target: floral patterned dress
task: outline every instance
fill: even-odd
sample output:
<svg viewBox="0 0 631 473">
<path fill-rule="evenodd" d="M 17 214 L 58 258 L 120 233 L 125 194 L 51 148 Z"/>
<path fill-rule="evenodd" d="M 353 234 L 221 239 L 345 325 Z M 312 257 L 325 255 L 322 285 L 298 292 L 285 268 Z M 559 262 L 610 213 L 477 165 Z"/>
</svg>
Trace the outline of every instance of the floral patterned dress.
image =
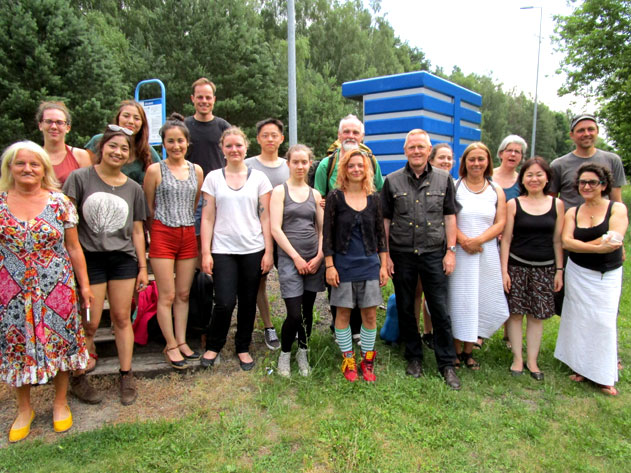
<svg viewBox="0 0 631 473">
<path fill-rule="evenodd" d="M 85 368 L 88 358 L 84 335 L 79 316 L 75 281 L 70 259 L 64 245 L 65 228 L 76 226 L 78 219 L 74 206 L 66 196 L 57 192 L 51 192 L 47 205 L 41 214 L 29 221 L 19 220 L 9 212 L 6 191 L 0 194 L 0 379 L 13 386 L 17 387 L 27 384 L 45 384 L 59 372 Z"/>
</svg>

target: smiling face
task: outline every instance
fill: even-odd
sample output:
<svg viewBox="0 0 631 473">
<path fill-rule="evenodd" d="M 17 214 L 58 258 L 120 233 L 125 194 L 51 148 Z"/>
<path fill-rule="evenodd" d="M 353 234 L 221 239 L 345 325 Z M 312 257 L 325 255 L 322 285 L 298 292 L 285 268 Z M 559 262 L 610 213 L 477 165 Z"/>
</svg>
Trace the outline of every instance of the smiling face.
<svg viewBox="0 0 631 473">
<path fill-rule="evenodd" d="M 361 183 L 365 176 L 364 158 L 360 155 L 353 155 L 348 161 L 346 166 L 347 168 L 347 174 L 349 182 L 356 183 Z"/>
<path fill-rule="evenodd" d="M 311 164 L 311 160 L 309 154 L 305 151 L 300 150 L 292 152 L 287 163 L 289 168 L 290 174 L 293 178 L 299 179 L 303 179 L 306 177 Z"/>
<path fill-rule="evenodd" d="M 194 94 L 190 96 L 196 112 L 195 115 L 199 118 L 205 119 L 206 118 L 211 119 L 216 98 L 212 88 L 209 84 L 204 84 L 202 85 L 197 85 L 194 90 Z"/>
<path fill-rule="evenodd" d="M 592 172 L 584 172 L 579 175 L 578 182 L 578 189 L 580 194 L 586 201 L 595 198 L 600 197 L 604 188 L 604 184 L 602 182 L 600 178 L 596 173 Z"/>
<path fill-rule="evenodd" d="M 430 164 L 435 167 L 442 169 L 448 172 L 452 169 L 453 165 L 453 153 L 450 148 L 442 147 L 437 150 L 435 155 Z"/>
<path fill-rule="evenodd" d="M 361 123 L 353 119 L 350 119 L 342 122 L 341 126 L 338 131 L 338 139 L 342 145 L 342 146 L 352 144 L 359 145 L 363 141 L 364 135 L 362 128 Z"/>
<path fill-rule="evenodd" d="M 57 109 L 51 108 L 43 111 L 42 119 L 39 124 L 39 129 L 43 133 L 45 141 L 56 142 L 60 141 L 64 143 L 66 134 L 70 131 L 70 127 L 67 123 L 68 120 L 64 112 Z"/>
<path fill-rule="evenodd" d="M 570 137 L 575 144 L 577 149 L 587 151 L 594 147 L 598 136 L 598 126 L 594 121 L 588 119 L 578 122 L 570 133 Z"/>
<path fill-rule="evenodd" d="M 166 150 L 168 157 L 177 160 L 184 159 L 188 148 L 188 141 L 182 130 L 178 127 L 174 126 L 165 131 L 163 140 L 163 144 Z"/>
<path fill-rule="evenodd" d="M 41 185 L 44 177 L 45 169 L 43 164 L 38 155 L 31 151 L 25 149 L 18 151 L 10 166 L 10 170 L 12 174 L 15 184 L 21 186 L 32 186 Z"/>
<path fill-rule="evenodd" d="M 528 194 L 532 194 L 536 193 L 543 192 L 545 187 L 548 182 L 548 177 L 544 169 L 538 164 L 533 164 L 524 172 L 522 180 L 522 184 L 528 193 Z"/>
<path fill-rule="evenodd" d="M 130 149 L 128 141 L 126 138 L 120 135 L 116 135 L 103 144 L 101 163 L 108 167 L 121 168 L 126 163 L 129 157 Z"/>
<path fill-rule="evenodd" d="M 120 110 L 118 117 L 118 125 L 126 128 L 132 131 L 134 135 L 138 133 L 141 129 L 143 125 L 142 118 L 136 106 L 130 105 L 124 105 Z"/>
<path fill-rule="evenodd" d="M 467 154 L 465 164 L 467 172 L 467 177 L 478 178 L 484 176 L 486 170 L 489 165 L 489 161 L 488 156 L 485 150 L 481 149 L 473 149 Z"/>
<path fill-rule="evenodd" d="M 284 137 L 279 128 L 274 123 L 268 123 L 261 128 L 256 138 L 261 147 L 261 151 L 270 154 L 277 154 L 279 148 L 284 141 Z"/>
<path fill-rule="evenodd" d="M 428 161 L 428 158 L 432 148 L 428 137 L 424 134 L 418 133 L 416 134 L 410 134 L 405 145 L 404 151 L 411 168 L 417 173 L 423 172 Z"/>
<path fill-rule="evenodd" d="M 224 137 L 222 144 L 222 151 L 228 163 L 238 163 L 243 161 L 247 152 L 247 147 L 244 139 L 241 135 L 235 134 L 229 134 Z"/>
<path fill-rule="evenodd" d="M 504 150 L 500 153 L 500 157 L 503 165 L 513 170 L 518 166 L 521 161 L 523 154 L 522 146 L 518 143 L 509 143 Z"/>
</svg>

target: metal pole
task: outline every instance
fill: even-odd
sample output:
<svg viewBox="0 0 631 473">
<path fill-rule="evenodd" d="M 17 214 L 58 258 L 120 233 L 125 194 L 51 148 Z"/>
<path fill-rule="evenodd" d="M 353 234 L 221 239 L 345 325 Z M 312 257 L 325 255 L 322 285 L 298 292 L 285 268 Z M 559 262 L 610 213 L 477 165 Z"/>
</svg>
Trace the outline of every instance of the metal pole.
<svg viewBox="0 0 631 473">
<path fill-rule="evenodd" d="M 295 7 L 294 0 L 288 0 L 288 61 L 288 102 L 289 124 L 289 142 L 290 146 L 298 143 L 297 134 L 297 107 L 296 84 L 296 69 L 295 46 Z"/>
<path fill-rule="evenodd" d="M 531 157 L 535 157 L 536 133 L 537 116 L 538 100 L 538 84 L 539 74 L 540 60 L 541 42 L 542 18 L 543 8 L 541 7 L 530 6 L 526 7 L 522 7 L 519 9 L 540 9 L 540 17 L 539 32 L 538 45 L 537 68 L 536 77 L 535 98 L 534 103 L 533 122 L 533 126 L 531 146 Z"/>
</svg>

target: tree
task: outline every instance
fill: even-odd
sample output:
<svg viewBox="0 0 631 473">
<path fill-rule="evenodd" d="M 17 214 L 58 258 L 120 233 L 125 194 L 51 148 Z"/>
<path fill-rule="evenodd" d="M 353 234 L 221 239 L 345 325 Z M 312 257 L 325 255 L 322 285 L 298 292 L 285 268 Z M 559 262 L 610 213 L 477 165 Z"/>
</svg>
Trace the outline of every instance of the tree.
<svg viewBox="0 0 631 473">
<path fill-rule="evenodd" d="M 112 54 L 100 41 L 100 37 L 92 34 L 85 19 L 78 10 L 72 8 L 67 0 L 22 0 L 18 2 L 4 2 L 0 14 L 0 29 L 4 32 L 0 37 L 0 147 L 4 148 L 11 143 L 25 138 L 41 143 L 41 136 L 34 119 L 39 102 L 53 98 L 64 100 L 73 115 L 72 135 L 68 138 L 74 145 L 83 145 L 96 131 L 100 131 L 117 103 L 125 94 L 125 88 Z"/>
<path fill-rule="evenodd" d="M 595 98 L 600 107 L 599 116 L 603 121 L 624 162 L 627 174 L 631 173 L 631 0 L 586 0 L 567 16 L 557 16 L 556 39 L 565 57 L 562 67 L 569 78 L 561 92 L 583 94 Z"/>
</svg>

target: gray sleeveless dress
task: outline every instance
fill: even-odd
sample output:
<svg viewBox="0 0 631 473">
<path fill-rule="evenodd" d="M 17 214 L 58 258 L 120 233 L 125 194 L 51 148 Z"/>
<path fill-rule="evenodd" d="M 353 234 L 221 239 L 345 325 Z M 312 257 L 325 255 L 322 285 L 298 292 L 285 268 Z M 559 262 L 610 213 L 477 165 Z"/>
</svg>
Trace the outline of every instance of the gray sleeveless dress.
<svg viewBox="0 0 631 473">
<path fill-rule="evenodd" d="M 318 235 L 316 227 L 316 202 L 312 191 L 304 202 L 296 202 L 291 199 L 286 182 L 283 183 L 285 193 L 282 230 L 295 250 L 307 261 L 313 258 L 318 252 Z M 291 259 L 279 245 L 278 250 L 278 270 L 281 293 L 282 298 L 289 298 L 301 296 L 305 291 L 320 292 L 324 290 L 324 275 L 325 265 L 323 260 L 316 274 L 300 275 Z"/>
</svg>

